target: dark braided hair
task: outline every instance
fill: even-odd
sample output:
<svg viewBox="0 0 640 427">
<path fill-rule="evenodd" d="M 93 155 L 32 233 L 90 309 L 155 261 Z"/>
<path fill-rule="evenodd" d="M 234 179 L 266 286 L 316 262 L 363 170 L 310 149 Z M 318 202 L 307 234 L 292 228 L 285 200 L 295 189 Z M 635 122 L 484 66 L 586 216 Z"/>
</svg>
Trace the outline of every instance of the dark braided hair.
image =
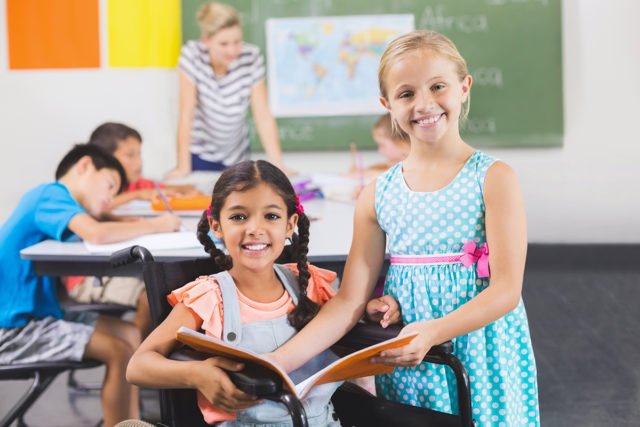
<svg viewBox="0 0 640 427">
<path fill-rule="evenodd" d="M 210 230 L 208 216 L 219 222 L 221 209 L 228 195 L 236 191 L 247 191 L 262 183 L 269 185 L 280 195 L 285 203 L 287 211 L 287 219 L 294 214 L 298 213 L 298 236 L 293 248 L 299 273 L 298 280 L 300 291 L 298 304 L 288 317 L 289 323 L 299 331 L 318 313 L 319 305 L 308 298 L 307 291 L 310 275 L 307 262 L 307 258 L 309 238 L 309 220 L 305 213 L 297 211 L 298 201 L 295 191 L 286 175 L 280 169 L 266 161 L 258 160 L 241 162 L 225 170 L 215 184 L 209 209 L 204 211 L 198 224 L 197 236 L 206 251 L 214 260 L 217 266 L 222 270 L 229 270 L 233 264 L 231 258 L 216 246 L 208 234 Z"/>
</svg>

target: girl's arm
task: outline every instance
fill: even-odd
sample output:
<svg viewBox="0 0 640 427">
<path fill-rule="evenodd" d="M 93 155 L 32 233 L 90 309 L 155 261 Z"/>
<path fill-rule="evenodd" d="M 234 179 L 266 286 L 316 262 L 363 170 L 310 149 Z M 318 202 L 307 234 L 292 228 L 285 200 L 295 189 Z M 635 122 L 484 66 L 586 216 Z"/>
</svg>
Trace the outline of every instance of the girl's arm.
<svg viewBox="0 0 640 427">
<path fill-rule="evenodd" d="M 134 200 L 152 200 L 155 196 L 157 192 L 153 189 L 141 189 L 139 190 L 126 191 L 115 196 L 112 201 L 111 206 L 112 209 Z"/>
<path fill-rule="evenodd" d="M 126 376 L 128 381 L 137 385 L 154 388 L 186 388 L 197 389 L 215 406 L 228 412 L 245 409 L 256 404 L 256 399 L 237 389 L 222 369 L 237 371 L 242 369 L 242 364 L 218 357 L 214 357 L 201 361 L 177 361 L 166 358 L 177 347 L 176 332 L 181 325 L 195 330 L 199 329 L 202 324 L 184 304 L 178 303 L 172 310 L 168 316 L 142 343 L 131 358 L 128 365 Z"/>
<path fill-rule="evenodd" d="M 197 195 L 199 192 L 195 186 L 191 184 L 182 184 L 178 185 L 171 184 L 165 185 L 164 190 L 169 193 L 170 196 L 179 195 L 183 196 L 188 195 Z M 155 193 L 154 196 L 155 198 Z"/>
<path fill-rule="evenodd" d="M 180 228 L 181 220 L 174 215 L 166 214 L 151 218 L 144 218 L 137 221 L 113 221 L 101 222 L 86 214 L 77 214 L 69 221 L 68 228 L 82 239 L 91 243 L 100 244 L 119 242 L 147 234 L 176 231 Z"/>
<path fill-rule="evenodd" d="M 527 246 L 526 218 L 523 198 L 516 175 L 509 166 L 501 162 L 496 162 L 487 172 L 484 189 L 486 237 L 490 252 L 489 259 L 491 276 L 490 285 L 474 298 L 444 317 L 438 319 L 410 324 L 404 328 L 402 332 L 417 331 L 421 334 L 405 347 L 384 352 L 383 357 L 376 360 L 394 365 L 411 366 L 420 363 L 427 352 L 432 346 L 471 332 L 491 323 L 513 310 L 518 305 L 521 295 Z"/>
<path fill-rule="evenodd" d="M 197 89 L 195 84 L 183 71 L 179 71 L 179 118 L 178 129 L 177 152 L 177 167 L 166 175 L 166 179 L 179 178 L 188 175 L 191 171 L 191 159 L 190 155 L 191 131 L 197 96 Z"/>
<path fill-rule="evenodd" d="M 385 250 L 385 236 L 377 222 L 374 205 L 375 182 L 371 182 L 363 191 L 357 202 L 354 220 L 354 233 L 341 284 L 337 294 L 323 306 L 317 316 L 302 330 L 284 345 L 270 355 L 288 372 L 294 370 L 319 353 L 329 347 L 348 332 L 362 316 L 366 305 L 375 286 L 384 260 Z"/>
<path fill-rule="evenodd" d="M 265 81 L 261 80 L 252 87 L 251 92 L 250 99 L 253 117 L 260 140 L 269 159 L 269 161 L 284 171 L 290 173 L 284 167 L 280 142 L 278 133 L 277 124 L 269 108 L 268 103 L 267 89 Z"/>
</svg>

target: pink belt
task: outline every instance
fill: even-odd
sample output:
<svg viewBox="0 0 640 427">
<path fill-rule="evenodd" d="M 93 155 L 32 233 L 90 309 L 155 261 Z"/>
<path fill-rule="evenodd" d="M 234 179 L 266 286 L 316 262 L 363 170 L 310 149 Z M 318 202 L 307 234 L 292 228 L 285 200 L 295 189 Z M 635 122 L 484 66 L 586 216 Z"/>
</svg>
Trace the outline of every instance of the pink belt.
<svg viewBox="0 0 640 427">
<path fill-rule="evenodd" d="M 476 262 L 478 277 L 483 278 L 490 277 L 489 262 L 489 249 L 486 242 L 478 247 L 475 242 L 469 241 L 462 247 L 463 251 L 459 253 L 447 254 L 421 255 L 392 255 L 390 258 L 390 264 L 432 264 L 455 263 L 461 263 L 467 268 Z"/>
</svg>

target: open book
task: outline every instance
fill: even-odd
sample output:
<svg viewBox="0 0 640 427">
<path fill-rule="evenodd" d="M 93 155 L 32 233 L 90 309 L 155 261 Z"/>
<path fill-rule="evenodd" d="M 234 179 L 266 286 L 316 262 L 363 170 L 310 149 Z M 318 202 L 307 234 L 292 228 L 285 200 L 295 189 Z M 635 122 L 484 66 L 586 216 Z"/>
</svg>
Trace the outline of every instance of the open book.
<svg viewBox="0 0 640 427">
<path fill-rule="evenodd" d="M 230 344 L 185 327 L 180 327 L 177 332 L 177 340 L 198 351 L 246 363 L 254 363 L 264 367 L 277 374 L 281 377 L 286 387 L 299 398 L 303 398 L 314 386 L 356 378 L 393 372 L 394 366 L 371 363 L 369 359 L 377 355 L 382 351 L 405 346 L 414 339 L 417 333 L 399 336 L 362 349 L 339 359 L 297 384 L 294 383 L 286 372 L 276 364 L 272 362 L 262 355 Z"/>
</svg>

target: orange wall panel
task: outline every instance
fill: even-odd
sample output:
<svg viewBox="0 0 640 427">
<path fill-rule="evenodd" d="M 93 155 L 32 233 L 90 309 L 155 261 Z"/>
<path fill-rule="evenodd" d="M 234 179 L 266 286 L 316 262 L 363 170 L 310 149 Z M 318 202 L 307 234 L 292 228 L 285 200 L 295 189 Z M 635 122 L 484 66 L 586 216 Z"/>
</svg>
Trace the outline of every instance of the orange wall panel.
<svg viewBox="0 0 640 427">
<path fill-rule="evenodd" d="M 10 69 L 95 68 L 100 67 L 99 28 L 99 8 L 98 0 L 6 0 L 7 32 Z"/>
</svg>

